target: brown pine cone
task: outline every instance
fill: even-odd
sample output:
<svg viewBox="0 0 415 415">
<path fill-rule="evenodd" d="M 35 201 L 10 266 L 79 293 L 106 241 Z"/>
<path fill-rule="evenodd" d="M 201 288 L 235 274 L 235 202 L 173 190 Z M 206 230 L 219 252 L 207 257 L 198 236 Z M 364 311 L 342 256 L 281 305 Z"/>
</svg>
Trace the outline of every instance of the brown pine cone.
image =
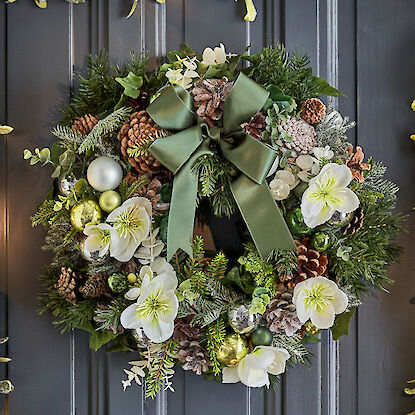
<svg viewBox="0 0 415 415">
<path fill-rule="evenodd" d="M 352 145 L 345 148 L 348 153 L 350 159 L 345 163 L 350 169 L 352 173 L 354 179 L 356 179 L 361 184 L 364 180 L 364 171 L 370 171 L 371 165 L 363 162 L 364 158 L 364 154 L 360 146 L 356 146 L 356 148 L 354 151 Z"/>
<path fill-rule="evenodd" d="M 193 340 L 198 338 L 200 334 L 200 328 L 196 326 L 193 326 L 190 324 L 193 318 L 193 315 L 190 315 L 183 318 L 176 319 L 175 324 L 173 335 L 174 340 L 181 342 L 189 340 Z"/>
<path fill-rule="evenodd" d="M 268 324 L 269 331 L 279 334 L 286 334 L 287 336 L 291 336 L 302 327 L 302 323 L 299 320 L 296 312 L 296 308 L 292 301 L 292 293 L 290 289 L 285 292 L 278 295 L 268 305 L 264 316 Z"/>
<path fill-rule="evenodd" d="M 149 101 L 149 95 L 148 93 L 144 91 L 140 91 L 140 94 L 138 98 L 134 99 L 130 97 L 126 100 L 126 104 L 132 107 L 137 110 L 142 110 L 146 108 L 147 108 Z"/>
<path fill-rule="evenodd" d="M 354 213 L 354 215 L 352 219 L 343 231 L 343 235 L 353 235 L 363 227 L 364 218 L 364 214 L 360 206 Z"/>
<path fill-rule="evenodd" d="M 102 273 L 98 273 L 89 277 L 85 283 L 82 287 L 80 287 L 79 291 L 84 297 L 89 298 L 97 298 L 102 296 L 108 293 L 107 278 Z"/>
<path fill-rule="evenodd" d="M 266 124 L 266 117 L 263 113 L 259 112 L 252 117 L 251 117 L 250 121 L 242 124 L 241 127 L 244 132 L 261 141 L 263 132 L 265 130 Z"/>
<path fill-rule="evenodd" d="M 67 267 L 62 267 L 59 279 L 54 285 L 54 287 L 58 292 L 68 303 L 75 304 L 77 299 L 76 296 L 77 286 L 82 278 L 74 272 L 71 268 Z"/>
<path fill-rule="evenodd" d="M 224 103 L 228 96 L 233 86 L 233 82 L 229 82 L 227 77 L 223 77 L 220 79 L 207 79 L 197 82 L 191 92 L 194 98 L 194 104 L 197 109 L 197 114 L 211 127 L 214 125 L 221 125 L 221 121 L 223 113 Z"/>
<path fill-rule="evenodd" d="M 180 342 L 180 348 L 177 355 L 179 360 L 184 363 L 182 367 L 185 370 L 190 370 L 194 372 L 198 375 L 201 375 L 209 370 L 209 368 L 212 364 L 210 360 L 206 355 L 205 352 L 198 341 L 193 341 L 185 340 Z"/>
<path fill-rule="evenodd" d="M 161 171 L 162 167 L 161 163 L 152 156 L 148 150 L 151 144 L 158 138 L 167 134 L 154 122 L 146 111 L 142 110 L 131 115 L 129 120 L 123 126 L 118 134 L 118 138 L 121 148 L 121 152 L 135 170 L 140 174 L 144 174 L 151 176 Z"/>
<path fill-rule="evenodd" d="M 300 108 L 301 112 L 301 118 L 310 124 L 317 124 L 322 120 L 326 113 L 326 107 L 324 103 L 320 99 L 316 98 L 309 98 L 302 104 Z"/>
<path fill-rule="evenodd" d="M 81 133 L 82 135 L 86 135 L 89 134 L 94 127 L 98 122 L 98 118 L 90 114 L 88 114 L 74 120 L 72 127 L 73 132 L 77 131 Z"/>
<path fill-rule="evenodd" d="M 297 247 L 298 251 L 297 264 L 297 269 L 295 277 L 288 283 L 288 288 L 293 288 L 299 282 L 303 281 L 308 278 L 326 275 L 328 262 L 328 258 L 324 252 L 320 252 L 316 250 L 311 247 L 311 243 L 309 238 L 304 238 L 306 239 L 301 240 Z"/>
</svg>

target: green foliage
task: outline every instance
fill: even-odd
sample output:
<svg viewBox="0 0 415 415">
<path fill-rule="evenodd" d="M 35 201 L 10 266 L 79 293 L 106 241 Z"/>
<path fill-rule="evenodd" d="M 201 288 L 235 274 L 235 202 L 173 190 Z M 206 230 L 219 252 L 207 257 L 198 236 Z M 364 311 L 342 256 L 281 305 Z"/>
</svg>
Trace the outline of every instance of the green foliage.
<svg viewBox="0 0 415 415">
<path fill-rule="evenodd" d="M 209 354 L 210 359 L 212 363 L 212 368 L 214 375 L 219 375 L 221 372 L 221 365 L 217 358 L 217 353 L 222 344 L 224 339 L 226 335 L 226 327 L 223 318 L 219 317 L 214 323 L 210 324 L 207 328 L 206 334 L 207 338 L 207 345 L 206 347 Z"/>
<path fill-rule="evenodd" d="M 298 333 L 293 334 L 295 335 L 289 336 L 282 334 L 274 335 L 272 344 L 276 347 L 284 348 L 289 352 L 290 356 L 290 361 L 293 363 L 297 363 L 308 364 L 310 359 L 310 352 L 306 348 L 302 342 L 302 336 Z"/>
<path fill-rule="evenodd" d="M 334 324 L 330 329 L 333 335 L 333 339 L 337 341 L 341 336 L 349 334 L 348 333 L 349 325 L 350 321 L 356 310 L 355 308 L 350 309 L 350 310 L 340 314 L 336 316 L 336 318 Z"/>
<path fill-rule="evenodd" d="M 145 379 L 146 385 L 145 389 L 147 398 L 154 398 L 160 391 L 163 386 L 163 383 L 171 377 L 174 373 L 173 367 L 174 365 L 174 361 L 178 349 L 178 345 L 172 338 L 166 342 L 156 346 L 156 352 L 150 356 L 149 362 L 151 363 Z"/>
<path fill-rule="evenodd" d="M 208 267 L 207 272 L 211 279 L 212 278 L 221 280 L 225 275 L 227 268 L 228 263 L 228 259 L 227 258 L 223 252 L 220 252 L 216 254 L 216 256 L 209 263 Z"/>
<path fill-rule="evenodd" d="M 231 164 L 221 158 L 216 154 L 211 155 L 205 155 L 199 158 L 195 163 L 192 169 L 198 176 L 199 185 L 198 186 L 198 198 L 206 198 L 210 201 L 214 215 L 220 217 L 224 216 L 229 218 L 235 211 L 236 205 L 230 187 L 233 171 Z"/>
<path fill-rule="evenodd" d="M 108 59 L 108 52 L 102 51 L 96 56 L 89 56 L 88 61 L 88 69 L 85 77 L 79 76 L 79 87 L 76 95 L 71 100 L 70 105 L 64 109 L 63 125 L 70 125 L 75 118 L 88 114 L 100 115 L 113 108 L 119 100 L 121 96 L 123 87 L 115 80 L 116 77 L 123 78 L 130 72 L 139 77 L 145 77 L 147 70 L 148 59 L 143 56 L 136 56 L 131 53 L 129 62 L 121 68 L 117 66 L 110 66 Z"/>
<path fill-rule="evenodd" d="M 64 218 L 69 219 L 68 212 L 64 210 L 56 211 L 54 208 L 55 204 L 55 200 L 45 200 L 38 208 L 37 212 L 33 215 L 30 219 L 32 223 L 32 226 L 36 226 L 42 223 L 50 225 L 56 223 L 59 219 Z"/>
<path fill-rule="evenodd" d="M 309 66 L 310 61 L 308 55 L 296 52 L 289 54 L 281 43 L 277 43 L 274 47 L 270 46 L 267 47 L 257 54 L 242 57 L 253 64 L 245 72 L 258 83 L 264 85 L 273 85 L 281 90 L 284 94 L 293 98 L 299 103 L 309 98 L 318 96 L 324 94 L 337 96 L 341 93 L 327 84 L 324 80 L 313 76 L 312 70 Z"/>
<path fill-rule="evenodd" d="M 126 307 L 126 303 L 122 297 L 114 300 L 107 306 L 98 308 L 94 313 L 94 319 L 98 324 L 97 331 L 102 330 L 110 330 L 116 333 L 118 327 L 120 323 L 120 317 L 122 312 Z"/>
<path fill-rule="evenodd" d="M 140 176 L 139 178 L 130 185 L 128 185 L 127 181 L 124 179 L 121 183 L 118 189 L 119 194 L 121 195 L 122 201 L 124 201 L 138 194 L 145 186 L 149 184 L 150 180 L 147 176 Z"/>
</svg>

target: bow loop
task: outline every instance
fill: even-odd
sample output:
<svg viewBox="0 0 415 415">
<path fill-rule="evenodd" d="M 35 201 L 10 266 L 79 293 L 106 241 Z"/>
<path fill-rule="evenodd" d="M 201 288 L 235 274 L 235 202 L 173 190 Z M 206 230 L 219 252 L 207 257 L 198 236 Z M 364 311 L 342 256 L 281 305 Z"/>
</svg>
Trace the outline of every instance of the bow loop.
<svg viewBox="0 0 415 415">
<path fill-rule="evenodd" d="M 269 92 L 241 73 L 224 103 L 223 127 L 211 126 L 194 115 L 192 99 L 188 91 L 176 85 L 168 88 L 148 107 L 147 111 L 156 123 L 163 128 L 171 130 L 180 130 L 176 134 L 155 140 L 150 148 L 150 153 L 175 175 L 174 179 L 168 227 L 167 256 L 170 260 L 179 247 L 192 256 L 192 238 L 197 194 L 198 178 L 192 168 L 196 160 L 203 155 L 213 154 L 210 145 L 212 141 L 219 145 L 223 157 L 233 164 L 240 173 L 231 184 L 232 193 L 260 254 L 264 258 L 273 249 L 295 250 L 295 245 L 288 228 L 269 190 L 265 179 L 277 156 L 276 152 L 269 146 L 259 141 L 242 131 L 240 125 L 260 111 L 268 97 Z"/>
</svg>

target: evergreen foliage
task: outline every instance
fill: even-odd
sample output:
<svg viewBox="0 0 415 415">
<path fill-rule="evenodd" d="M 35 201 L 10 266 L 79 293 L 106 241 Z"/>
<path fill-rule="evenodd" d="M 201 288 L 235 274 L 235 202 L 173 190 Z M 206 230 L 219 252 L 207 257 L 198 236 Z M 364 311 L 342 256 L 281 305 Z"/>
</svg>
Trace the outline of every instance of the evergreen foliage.
<svg viewBox="0 0 415 415">
<path fill-rule="evenodd" d="M 207 345 L 206 347 L 209 354 L 210 359 L 212 363 L 212 368 L 214 375 L 219 375 L 221 372 L 221 365 L 217 357 L 217 353 L 223 342 L 226 335 L 226 327 L 223 319 L 220 317 L 214 322 L 210 324 L 207 328 L 206 334 L 207 338 Z"/>
</svg>

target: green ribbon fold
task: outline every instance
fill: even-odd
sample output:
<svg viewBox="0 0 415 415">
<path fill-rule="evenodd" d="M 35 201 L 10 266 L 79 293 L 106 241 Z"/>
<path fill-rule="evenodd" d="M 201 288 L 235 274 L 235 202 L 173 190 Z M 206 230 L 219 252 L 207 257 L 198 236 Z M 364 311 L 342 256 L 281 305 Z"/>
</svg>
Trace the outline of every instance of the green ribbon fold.
<svg viewBox="0 0 415 415">
<path fill-rule="evenodd" d="M 169 218 L 167 240 L 167 257 L 169 261 L 177 250 L 181 249 L 192 256 L 192 244 L 198 182 L 197 174 L 191 170 L 195 162 L 200 156 L 214 154 L 209 145 L 214 142 L 219 146 L 222 156 L 232 163 L 240 173 L 236 176 L 231 185 L 233 195 L 260 255 L 263 259 L 274 249 L 295 250 L 296 246 L 282 215 L 269 189 L 265 179 L 277 156 L 276 152 L 269 146 L 259 141 L 242 131 L 240 125 L 261 110 L 270 93 L 241 72 L 224 104 L 223 127 L 210 127 L 194 114 L 192 98 L 188 91 L 176 85 L 168 87 L 147 109 L 148 113 L 159 126 L 165 129 L 179 131 L 173 135 L 154 140 L 149 152 L 174 174 L 173 188 Z"/>
</svg>

